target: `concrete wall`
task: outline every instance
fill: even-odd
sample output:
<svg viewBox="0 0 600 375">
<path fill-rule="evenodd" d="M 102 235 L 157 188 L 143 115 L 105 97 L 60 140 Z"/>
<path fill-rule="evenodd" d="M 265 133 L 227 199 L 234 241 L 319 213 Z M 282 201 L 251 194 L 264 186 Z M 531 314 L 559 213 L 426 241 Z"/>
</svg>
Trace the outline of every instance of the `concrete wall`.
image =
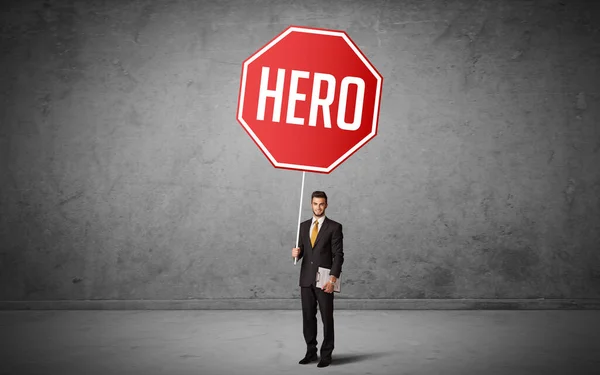
<svg viewBox="0 0 600 375">
<path fill-rule="evenodd" d="M 242 61 L 290 24 L 346 30 L 384 77 L 379 135 L 330 175 L 306 174 L 305 193 L 321 188 L 330 195 L 328 216 L 344 224 L 346 261 L 343 267 L 344 292 L 339 298 L 373 299 L 386 298 L 600 298 L 600 36 L 598 3 L 593 1 L 251 1 L 91 1 L 3 1 L 0 84 L 0 301 L 109 299 L 152 300 L 220 298 L 299 298 L 298 273 L 289 254 L 295 242 L 301 172 L 274 169 L 235 119 Z M 311 215 L 307 197 L 302 217 Z"/>
</svg>

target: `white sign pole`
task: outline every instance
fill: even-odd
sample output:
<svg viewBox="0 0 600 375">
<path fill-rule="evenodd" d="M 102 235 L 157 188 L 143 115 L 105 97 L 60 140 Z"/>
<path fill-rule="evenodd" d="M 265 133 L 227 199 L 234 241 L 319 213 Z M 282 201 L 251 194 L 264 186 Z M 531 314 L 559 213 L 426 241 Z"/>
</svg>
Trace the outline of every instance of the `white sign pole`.
<svg viewBox="0 0 600 375">
<path fill-rule="evenodd" d="M 300 246 L 299 245 L 300 224 L 301 218 L 301 212 L 303 199 L 303 195 L 305 176 L 305 171 L 303 171 L 302 178 L 302 183 L 300 199 L 300 203 L 298 219 L 298 226 L 296 243 L 296 247 Z M 297 261 L 297 257 L 295 257 L 294 261 L 294 265 L 296 265 Z"/>
</svg>

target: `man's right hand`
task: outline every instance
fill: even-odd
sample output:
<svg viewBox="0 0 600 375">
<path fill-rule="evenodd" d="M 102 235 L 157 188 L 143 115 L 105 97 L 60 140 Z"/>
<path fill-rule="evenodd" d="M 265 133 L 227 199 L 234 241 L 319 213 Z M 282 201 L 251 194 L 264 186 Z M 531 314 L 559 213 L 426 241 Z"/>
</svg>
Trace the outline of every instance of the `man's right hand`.
<svg viewBox="0 0 600 375">
<path fill-rule="evenodd" d="M 295 258 L 299 257 L 300 253 L 300 248 L 293 248 L 292 251 L 292 257 Z"/>
</svg>

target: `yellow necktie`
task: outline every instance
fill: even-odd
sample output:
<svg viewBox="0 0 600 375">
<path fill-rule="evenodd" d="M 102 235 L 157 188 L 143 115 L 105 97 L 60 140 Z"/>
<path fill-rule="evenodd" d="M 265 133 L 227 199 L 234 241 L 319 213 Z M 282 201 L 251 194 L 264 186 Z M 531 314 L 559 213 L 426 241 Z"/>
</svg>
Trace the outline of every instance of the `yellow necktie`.
<svg viewBox="0 0 600 375">
<path fill-rule="evenodd" d="M 318 221 L 315 221 L 314 225 L 312 230 L 310 240 L 311 238 L 311 246 L 315 246 L 314 245 L 318 232 Z"/>
</svg>

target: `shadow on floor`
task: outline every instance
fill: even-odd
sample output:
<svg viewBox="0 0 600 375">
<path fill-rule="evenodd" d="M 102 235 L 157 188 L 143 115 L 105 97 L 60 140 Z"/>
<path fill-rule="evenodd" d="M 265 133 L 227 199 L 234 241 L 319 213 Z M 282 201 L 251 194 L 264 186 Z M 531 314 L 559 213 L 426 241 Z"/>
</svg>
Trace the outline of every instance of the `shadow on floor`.
<svg viewBox="0 0 600 375">
<path fill-rule="evenodd" d="M 389 355 L 394 354 L 391 352 L 379 352 L 377 353 L 353 354 L 340 354 L 338 355 L 334 354 L 333 357 L 332 365 L 342 365 L 359 362 L 376 359 Z"/>
</svg>

